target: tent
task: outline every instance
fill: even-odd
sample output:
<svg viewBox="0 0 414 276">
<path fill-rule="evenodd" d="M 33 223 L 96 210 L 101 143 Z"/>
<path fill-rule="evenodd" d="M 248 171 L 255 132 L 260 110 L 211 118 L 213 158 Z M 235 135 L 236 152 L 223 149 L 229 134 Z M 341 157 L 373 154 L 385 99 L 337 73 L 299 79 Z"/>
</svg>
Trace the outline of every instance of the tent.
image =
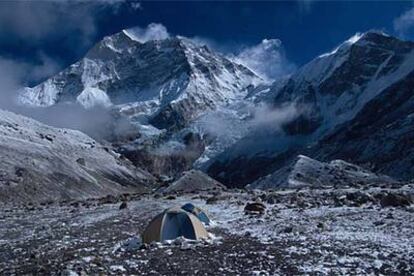
<svg viewBox="0 0 414 276">
<path fill-rule="evenodd" d="M 196 240 L 208 237 L 208 233 L 199 219 L 192 214 L 178 207 L 167 209 L 163 212 L 155 217 L 149 224 L 145 230 L 142 235 L 142 239 L 144 243 L 150 243 L 153 241 L 162 241 L 174 239 L 183 236 L 184 238 Z"/>
<path fill-rule="evenodd" d="M 202 222 L 206 225 L 210 225 L 211 221 L 209 217 L 205 211 L 198 207 L 197 207 L 191 203 L 187 203 L 181 207 L 184 210 L 194 215 Z"/>
</svg>

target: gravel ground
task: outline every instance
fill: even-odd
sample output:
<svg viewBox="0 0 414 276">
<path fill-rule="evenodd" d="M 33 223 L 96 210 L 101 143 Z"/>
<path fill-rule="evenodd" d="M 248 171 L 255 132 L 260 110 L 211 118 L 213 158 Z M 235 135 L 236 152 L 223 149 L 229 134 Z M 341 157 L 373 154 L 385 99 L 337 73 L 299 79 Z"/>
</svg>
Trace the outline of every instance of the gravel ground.
<svg viewBox="0 0 414 276">
<path fill-rule="evenodd" d="M 119 210 L 120 201 L 96 200 L 32 206 L 4 206 L 0 212 L 0 275 L 22 275 L 26 274 L 47 275 L 88 275 L 93 274 L 134 275 L 321 275 L 362 274 L 409 275 L 414 273 L 414 211 L 412 206 L 394 207 L 382 207 L 374 195 L 388 192 L 380 189 L 371 189 L 362 193 L 371 196 L 363 201 L 353 194 L 362 192 L 353 190 L 330 190 L 263 192 L 252 193 L 230 192 L 219 195 L 184 196 L 169 200 L 150 196 L 130 198 L 126 209 Z M 165 208 L 190 201 L 208 210 L 216 224 L 207 228 L 212 237 L 207 241 L 196 242 L 180 239 L 167 244 L 152 244 L 141 250 L 133 243 L 152 217 Z M 246 215 L 243 210 L 245 203 L 254 200 L 264 202 L 267 208 L 263 215 Z M 412 192 L 411 186 L 402 192 Z"/>
</svg>

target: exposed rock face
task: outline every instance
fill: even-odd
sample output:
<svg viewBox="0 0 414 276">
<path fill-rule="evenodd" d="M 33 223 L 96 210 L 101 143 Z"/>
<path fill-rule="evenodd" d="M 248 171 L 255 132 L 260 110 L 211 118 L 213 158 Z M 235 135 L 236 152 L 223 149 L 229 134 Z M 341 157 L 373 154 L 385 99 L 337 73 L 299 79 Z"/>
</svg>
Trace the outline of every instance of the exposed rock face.
<svg viewBox="0 0 414 276">
<path fill-rule="evenodd" d="M 38 201 L 95 197 L 107 194 L 116 194 L 124 192 L 137 192 L 144 191 L 151 186 L 153 179 L 150 174 L 133 166 L 130 162 L 120 159 L 118 154 L 78 131 L 50 127 L 31 119 L 8 112 L 0 110 L 0 151 L 2 161 L 0 165 L 0 202 Z"/>
</svg>

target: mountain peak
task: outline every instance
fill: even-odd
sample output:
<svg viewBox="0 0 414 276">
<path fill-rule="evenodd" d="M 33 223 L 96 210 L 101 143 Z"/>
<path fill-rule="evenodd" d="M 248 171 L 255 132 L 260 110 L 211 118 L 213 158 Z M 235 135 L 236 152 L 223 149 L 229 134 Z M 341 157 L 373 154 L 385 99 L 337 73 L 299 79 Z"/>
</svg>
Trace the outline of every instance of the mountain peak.
<svg viewBox="0 0 414 276">
<path fill-rule="evenodd" d="M 139 27 L 134 27 L 122 30 L 122 33 L 129 37 L 131 39 L 138 42 L 143 43 L 152 40 L 163 40 L 169 37 L 170 37 L 170 35 L 167 30 L 162 24 L 152 23 L 151 22 L 146 29 L 143 29 Z"/>
<path fill-rule="evenodd" d="M 106 37 L 99 42 L 89 51 L 85 57 L 50 79 L 32 88 L 27 88 L 22 91 L 19 101 L 25 104 L 37 106 L 49 106 L 62 102 L 77 102 L 87 108 L 97 105 L 108 107 L 120 108 L 127 113 L 144 115 L 160 128 L 168 128 L 180 118 L 180 124 L 184 125 L 203 112 L 245 97 L 251 87 L 262 81 L 259 77 L 245 67 L 185 37 L 177 36 L 171 36 L 158 27 L 152 26 L 153 31 L 138 29 L 128 29 Z"/>
<path fill-rule="evenodd" d="M 378 30 L 370 30 L 363 33 L 358 32 L 346 40 L 330 52 L 320 55 L 319 58 L 330 56 L 339 53 L 344 52 L 351 48 L 353 45 L 364 46 L 368 44 L 382 44 L 386 43 L 390 41 L 401 41 L 397 38 L 393 37 L 382 31 Z"/>
</svg>

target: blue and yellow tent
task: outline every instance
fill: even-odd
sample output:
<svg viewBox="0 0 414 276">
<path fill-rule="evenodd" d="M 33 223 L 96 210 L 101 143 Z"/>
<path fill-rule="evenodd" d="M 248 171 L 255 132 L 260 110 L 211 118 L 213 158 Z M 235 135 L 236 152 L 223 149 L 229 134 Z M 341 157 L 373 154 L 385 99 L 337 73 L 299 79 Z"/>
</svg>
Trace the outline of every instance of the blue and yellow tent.
<svg viewBox="0 0 414 276">
<path fill-rule="evenodd" d="M 194 215 L 202 222 L 206 225 L 210 225 L 211 221 L 211 220 L 205 211 L 198 207 L 197 207 L 191 203 L 185 203 L 181 208 L 186 211 Z"/>
</svg>

